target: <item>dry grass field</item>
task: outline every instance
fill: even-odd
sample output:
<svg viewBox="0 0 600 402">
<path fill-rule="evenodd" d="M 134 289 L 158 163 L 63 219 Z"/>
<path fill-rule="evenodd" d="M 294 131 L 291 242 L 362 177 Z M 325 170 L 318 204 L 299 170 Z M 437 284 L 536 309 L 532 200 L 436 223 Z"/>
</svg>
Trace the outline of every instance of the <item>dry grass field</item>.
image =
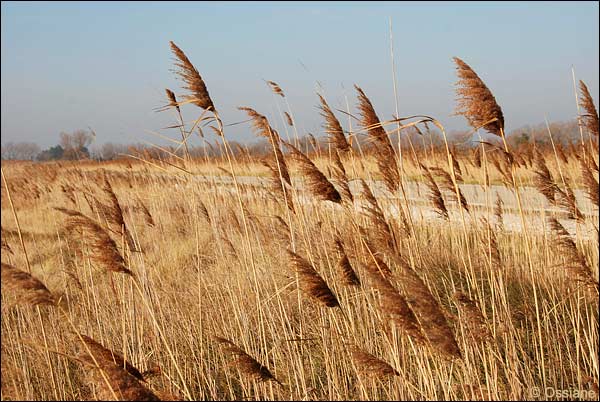
<svg viewBox="0 0 600 402">
<path fill-rule="evenodd" d="M 212 123 L 225 152 L 215 160 L 174 155 L 160 160 L 141 155 L 113 162 L 2 163 L 2 285 L 1 400 L 207 400 L 484 400 L 554 398 L 544 390 L 563 390 L 567 399 L 598 400 L 599 366 L 598 245 L 598 116 L 586 87 L 581 83 L 581 142 L 570 148 L 511 149 L 505 140 L 503 114 L 490 91 L 467 64 L 457 58 L 459 111 L 474 129 L 497 135 L 500 144 L 482 143 L 473 150 L 457 150 L 448 145 L 421 154 L 394 146 L 395 133 L 427 123 L 445 133 L 442 123 L 427 115 L 381 122 L 365 93 L 357 87 L 357 126 L 344 129 L 324 98 L 320 100 L 324 126 L 331 143 L 326 151 L 308 153 L 283 140 L 262 114 L 243 107 L 256 134 L 270 141 L 271 157 L 235 156 L 227 144 L 227 133 L 200 75 L 183 52 L 172 43 L 178 71 L 188 93 L 179 100 L 171 91 L 169 108 L 181 117 L 179 107 L 188 102 L 197 106 L 203 121 Z M 347 141 L 361 131 L 375 152 L 368 152 Z M 184 138 L 195 130 L 188 124 L 181 127 Z M 276 94 L 284 91 L 275 83 L 270 83 Z"/>
</svg>

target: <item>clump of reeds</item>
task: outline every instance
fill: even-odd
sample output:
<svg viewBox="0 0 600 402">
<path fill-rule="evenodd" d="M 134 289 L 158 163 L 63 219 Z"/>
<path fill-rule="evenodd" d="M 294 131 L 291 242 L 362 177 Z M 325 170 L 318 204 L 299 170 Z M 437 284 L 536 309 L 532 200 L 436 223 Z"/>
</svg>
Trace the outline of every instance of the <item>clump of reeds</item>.
<svg viewBox="0 0 600 402">
<path fill-rule="evenodd" d="M 39 279 L 28 273 L 8 264 L 1 263 L 1 281 L 2 287 L 10 292 L 14 292 L 18 302 L 33 306 L 42 305 L 55 305 L 56 301 L 55 297 Z"/>
<path fill-rule="evenodd" d="M 481 79 L 472 68 L 459 58 L 455 57 L 453 59 L 456 64 L 459 79 L 456 92 L 459 96 L 457 110 L 457 114 L 465 117 L 470 125 L 474 128 L 478 128 L 482 127 L 491 133 L 499 136 L 503 136 L 504 122 L 503 114 L 501 109 L 492 93 Z"/>
<path fill-rule="evenodd" d="M 351 349 L 351 353 L 352 359 L 356 367 L 359 372 L 371 377 L 383 378 L 390 376 L 400 376 L 400 373 L 389 364 L 383 360 L 354 346 Z"/>
<path fill-rule="evenodd" d="M 206 86 L 197 69 L 193 65 L 185 54 L 174 42 L 170 41 L 170 46 L 173 53 L 178 60 L 174 65 L 179 69 L 174 72 L 182 79 L 185 84 L 184 89 L 187 89 L 191 93 L 188 95 L 184 95 L 184 98 L 199 107 L 203 109 L 215 111 L 214 105 L 210 97 Z"/>
<path fill-rule="evenodd" d="M 125 265 L 125 261 L 119 252 L 115 243 L 104 229 L 90 218 L 76 211 L 60 208 L 54 208 L 67 215 L 66 224 L 67 231 L 73 235 L 78 234 L 80 239 L 89 246 L 91 253 L 91 258 L 94 263 L 98 264 L 108 272 L 124 273 L 133 276 L 133 273 Z"/>
<path fill-rule="evenodd" d="M 274 376 L 267 367 L 261 364 L 255 359 L 234 343 L 223 337 L 213 336 L 213 339 L 222 346 L 225 351 L 235 356 L 237 358 L 230 364 L 240 370 L 241 373 L 257 381 L 273 381 L 281 385 L 283 384 L 274 377 Z"/>
<path fill-rule="evenodd" d="M 584 82 L 580 80 L 579 84 L 581 93 L 580 106 L 584 109 L 585 113 L 581 115 L 582 121 L 583 126 L 588 130 L 588 132 L 596 137 L 599 137 L 599 117 L 592 98 L 587 87 Z"/>
<path fill-rule="evenodd" d="M 331 202 L 340 203 L 342 199 L 339 193 L 320 170 L 315 165 L 307 156 L 291 144 L 283 142 L 286 147 L 290 152 L 290 156 L 297 162 L 298 162 L 302 173 L 307 179 L 309 188 L 312 194 L 318 199 Z"/>
<path fill-rule="evenodd" d="M 81 350 L 77 357 L 79 362 L 83 364 L 87 380 L 97 388 L 97 393 L 100 400 L 155 401 L 161 400 L 153 392 L 141 383 L 144 379 L 141 373 L 132 364 L 128 362 L 120 355 L 106 348 L 91 338 L 84 335 L 76 334 L 77 339 L 81 340 L 86 345 Z"/>
<path fill-rule="evenodd" d="M 309 262 L 302 257 L 290 250 L 287 250 L 289 260 L 292 268 L 298 275 L 300 287 L 306 294 L 327 307 L 339 307 L 339 303 L 337 298 L 323 279 Z"/>
</svg>

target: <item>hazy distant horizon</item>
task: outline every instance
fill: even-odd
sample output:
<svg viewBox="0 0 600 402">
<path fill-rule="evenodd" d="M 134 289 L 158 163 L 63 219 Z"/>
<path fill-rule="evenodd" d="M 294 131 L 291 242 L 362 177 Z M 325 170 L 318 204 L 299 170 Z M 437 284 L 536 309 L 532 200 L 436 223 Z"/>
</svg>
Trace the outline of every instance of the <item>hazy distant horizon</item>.
<svg viewBox="0 0 600 402">
<path fill-rule="evenodd" d="M 320 3 L 308 2 L 280 3 L 48 3 L 2 2 L 1 77 L 1 143 L 32 141 L 45 148 L 57 144 L 59 133 L 92 127 L 97 134 L 97 146 L 106 143 L 165 142 L 145 131 L 152 130 L 177 139 L 178 132 L 159 130 L 176 122 L 172 112 L 155 113 L 155 109 L 165 104 L 164 87 L 183 95 L 180 82 L 175 79 L 169 39 L 182 48 L 200 73 L 226 125 L 247 119 L 237 106 L 249 106 L 268 116 L 274 128 L 286 133 L 279 111 L 287 110 L 286 99 L 290 104 L 300 136 L 309 132 L 322 136 L 322 119 L 317 109 L 317 85 L 322 85 L 324 95 L 333 108 L 346 109 L 346 95 L 352 112 L 356 106 L 356 92 L 352 86 L 357 83 L 371 99 L 381 119 L 390 119 L 395 110 L 391 68 L 389 18 L 393 21 L 394 47 L 400 116 L 426 114 L 439 118 L 449 131 L 469 128 L 463 117 L 453 115 L 455 105 L 454 85 L 457 80 L 452 57 L 460 57 L 477 72 L 493 92 L 504 113 L 507 131 L 545 121 L 567 121 L 577 117 L 571 70 L 574 65 L 577 80 L 585 81 L 598 107 L 599 45 L 598 2 L 508 3 Z M 254 143 L 257 139 L 247 123 L 226 128 L 226 137 L 232 140 Z M 277 81 L 286 94 L 285 100 L 273 95 L 263 80 Z M 188 105 L 183 110 L 187 122 L 199 117 L 201 110 Z M 339 119 L 347 129 L 348 118 L 339 112 Z"/>
</svg>

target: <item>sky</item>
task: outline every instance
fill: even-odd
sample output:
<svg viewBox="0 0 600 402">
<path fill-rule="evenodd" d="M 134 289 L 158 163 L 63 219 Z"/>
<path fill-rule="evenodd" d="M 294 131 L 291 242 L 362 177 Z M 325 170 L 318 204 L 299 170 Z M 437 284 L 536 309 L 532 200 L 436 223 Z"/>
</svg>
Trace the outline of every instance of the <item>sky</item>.
<svg viewBox="0 0 600 402">
<path fill-rule="evenodd" d="M 173 89 L 178 96 L 185 93 L 172 71 L 174 59 L 168 46 L 171 39 L 184 51 L 200 73 L 225 124 L 243 121 L 247 118 L 237 107 L 248 106 L 267 116 L 279 133 L 287 132 L 281 112 L 291 109 L 299 134 L 323 135 L 322 120 L 317 109 L 319 89 L 333 108 L 356 110 L 357 97 L 353 85 L 358 84 L 371 100 L 381 120 L 390 119 L 395 110 L 390 35 L 391 18 L 399 116 L 423 114 L 437 118 L 449 131 L 469 128 L 463 117 L 453 115 L 456 105 L 455 84 L 457 80 L 452 56 L 460 57 L 474 69 L 492 91 L 503 110 L 507 131 L 529 124 L 574 119 L 577 113 L 571 70 L 587 84 L 598 106 L 599 70 L 599 2 L 187 2 L 1 2 L 1 142 L 34 141 L 44 148 L 58 143 L 59 133 L 91 128 L 97 133 L 96 146 L 106 142 L 127 143 L 138 142 L 165 143 L 157 134 L 177 139 L 178 132 L 164 128 L 177 122 L 173 110 L 158 113 L 154 110 L 166 104 L 164 88 Z M 257 140 L 248 123 L 225 127 L 227 138 L 251 143 Z M 202 113 L 196 106 L 188 105 L 183 108 L 184 120 L 193 121 Z M 274 97 L 264 80 L 277 81 L 287 98 Z M 347 129 L 348 117 L 338 112 L 341 122 Z"/>
</svg>

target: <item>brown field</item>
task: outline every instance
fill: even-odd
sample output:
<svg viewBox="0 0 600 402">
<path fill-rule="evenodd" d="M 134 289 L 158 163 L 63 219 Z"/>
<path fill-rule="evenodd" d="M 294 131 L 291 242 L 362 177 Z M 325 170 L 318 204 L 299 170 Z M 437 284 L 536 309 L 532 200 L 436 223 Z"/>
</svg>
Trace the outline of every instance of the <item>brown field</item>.
<svg viewBox="0 0 600 402">
<path fill-rule="evenodd" d="M 598 400 L 599 353 L 598 256 L 598 125 L 582 124 L 582 142 L 569 147 L 511 148 L 504 139 L 502 113 L 491 96 L 462 98 L 463 113 L 472 126 L 496 134 L 501 143 L 456 150 L 447 143 L 435 149 L 403 149 L 403 159 L 387 135 L 401 124 L 404 130 L 426 122 L 444 131 L 439 121 L 424 116 L 405 121 L 380 122 L 364 93 L 358 88 L 358 126 L 370 140 L 370 150 L 346 142 L 349 137 L 325 103 L 323 113 L 330 144 L 326 149 L 298 150 L 282 140 L 263 115 L 245 108 L 258 135 L 267 139 L 273 151 L 269 157 L 235 154 L 228 148 L 227 135 L 204 84 L 180 49 L 173 47 L 191 97 L 186 100 L 171 99 L 172 110 L 186 102 L 210 112 L 224 150 L 221 158 L 188 158 L 185 153 L 159 159 L 144 155 L 111 162 L 2 163 L 2 326 L 1 400 L 87 400 L 91 399 L 164 400 L 284 400 L 466 400 L 536 399 L 536 389 L 568 390 L 568 399 Z M 484 88 L 484 84 L 471 76 L 462 89 Z M 474 72 L 457 60 L 461 81 Z"/>
</svg>

